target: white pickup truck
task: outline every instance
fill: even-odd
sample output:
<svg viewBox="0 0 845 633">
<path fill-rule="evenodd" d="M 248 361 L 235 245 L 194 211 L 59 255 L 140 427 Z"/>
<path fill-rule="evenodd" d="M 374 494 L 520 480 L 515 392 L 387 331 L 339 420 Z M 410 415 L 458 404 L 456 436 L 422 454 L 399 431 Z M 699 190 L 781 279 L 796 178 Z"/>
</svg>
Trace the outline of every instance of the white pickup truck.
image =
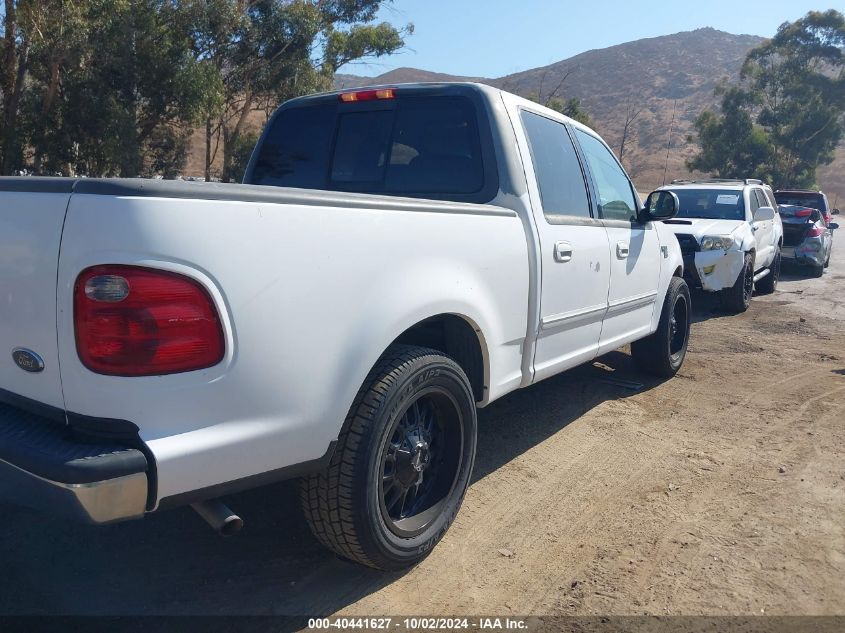
<svg viewBox="0 0 845 633">
<path fill-rule="evenodd" d="M 222 532 L 233 532 L 242 522 L 219 501 L 219 496 L 290 477 L 301 477 L 303 509 L 318 540 L 347 558 L 381 569 L 397 569 L 420 560 L 444 534 L 461 506 L 475 457 L 476 408 L 628 343 L 642 368 L 666 378 L 679 370 L 687 348 L 691 309 L 678 242 L 659 220 L 672 217 L 678 201 L 672 193 L 652 194 L 643 208 L 628 177 L 603 141 L 591 130 L 537 104 L 483 85 L 420 84 L 319 95 L 288 101 L 274 115 L 255 150 L 242 185 L 141 180 L 0 178 L 0 470 L 0 498 L 102 524 L 189 503 Z"/>
</svg>

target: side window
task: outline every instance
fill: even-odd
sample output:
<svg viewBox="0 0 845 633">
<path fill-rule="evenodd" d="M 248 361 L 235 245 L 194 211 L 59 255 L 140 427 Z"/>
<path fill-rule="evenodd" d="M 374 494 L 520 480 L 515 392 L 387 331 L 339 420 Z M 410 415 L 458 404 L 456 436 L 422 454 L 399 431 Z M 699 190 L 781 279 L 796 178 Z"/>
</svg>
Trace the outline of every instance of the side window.
<svg viewBox="0 0 845 633">
<path fill-rule="evenodd" d="M 526 133 L 543 206 L 544 215 L 547 219 L 562 216 L 590 217 L 590 206 L 583 174 L 574 147 L 564 124 L 524 110 L 521 116 Z"/>
<path fill-rule="evenodd" d="M 749 191 L 750 213 L 752 220 L 757 210 L 761 205 L 758 196 L 758 190 L 753 189 Z"/>
<path fill-rule="evenodd" d="M 597 138 L 576 128 L 575 131 L 585 155 L 597 187 L 602 216 L 606 219 L 629 221 L 636 221 L 637 213 L 637 205 L 631 184 L 612 152 Z"/>
<path fill-rule="evenodd" d="M 768 205 L 772 207 L 777 215 L 779 212 L 779 208 L 772 191 L 769 189 L 764 190 L 764 191 Z"/>
<path fill-rule="evenodd" d="M 765 206 L 771 206 L 763 190 L 756 189 L 755 192 L 757 199 L 758 204 L 760 207 Z"/>
</svg>

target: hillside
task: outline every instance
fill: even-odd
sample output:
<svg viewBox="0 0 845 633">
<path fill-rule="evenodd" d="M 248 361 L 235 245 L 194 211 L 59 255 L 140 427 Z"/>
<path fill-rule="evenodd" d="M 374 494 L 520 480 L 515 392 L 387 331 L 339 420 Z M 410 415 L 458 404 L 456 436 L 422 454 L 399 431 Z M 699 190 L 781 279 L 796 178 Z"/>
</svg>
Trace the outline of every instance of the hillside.
<svg viewBox="0 0 845 633">
<path fill-rule="evenodd" d="M 662 183 L 666 166 L 666 179 L 689 176 L 683 162 L 695 152 L 696 146 L 685 141 L 697 113 L 718 103 L 712 92 L 721 80 L 735 81 L 747 51 L 761 42 L 763 38 L 747 35 L 735 35 L 708 28 L 635 41 L 607 48 L 588 51 L 560 62 L 498 78 L 460 77 L 412 68 L 399 68 L 375 77 L 364 77 L 346 74 L 336 75 L 336 88 L 352 88 L 366 85 L 434 81 L 479 81 L 519 94 L 541 93 L 544 98 L 563 81 L 559 95 L 580 98 L 592 117 L 595 127 L 618 153 L 627 111 L 642 110 L 629 131 L 623 162 L 641 191 L 648 191 Z M 820 185 L 831 195 L 845 205 L 845 147 L 840 147 L 835 163 L 819 170 Z M 186 173 L 197 176 L 202 174 L 202 137 L 197 136 Z M 256 127 L 263 125 L 264 115 L 257 112 L 251 122 Z M 675 113 L 668 162 L 666 156 L 674 107 Z"/>
</svg>

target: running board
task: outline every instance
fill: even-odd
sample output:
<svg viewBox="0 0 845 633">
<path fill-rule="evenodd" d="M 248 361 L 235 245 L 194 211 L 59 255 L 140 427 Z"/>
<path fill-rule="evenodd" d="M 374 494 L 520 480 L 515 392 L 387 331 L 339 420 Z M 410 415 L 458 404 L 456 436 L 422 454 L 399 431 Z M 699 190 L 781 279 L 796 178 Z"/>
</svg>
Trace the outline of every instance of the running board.
<svg viewBox="0 0 845 633">
<path fill-rule="evenodd" d="M 770 270 L 771 269 L 767 268 L 758 273 L 754 276 L 753 280 L 756 284 L 759 280 L 765 277 L 770 274 Z"/>
</svg>

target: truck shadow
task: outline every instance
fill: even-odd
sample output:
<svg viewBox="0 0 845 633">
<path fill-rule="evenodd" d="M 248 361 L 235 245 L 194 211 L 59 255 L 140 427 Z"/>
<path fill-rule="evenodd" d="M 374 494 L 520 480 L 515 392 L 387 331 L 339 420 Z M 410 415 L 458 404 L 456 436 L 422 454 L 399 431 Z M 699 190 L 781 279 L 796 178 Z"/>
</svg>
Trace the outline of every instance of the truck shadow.
<svg viewBox="0 0 845 633">
<path fill-rule="evenodd" d="M 297 482 L 285 482 L 227 498 L 227 503 L 246 520 L 240 535 L 226 539 L 216 536 L 191 509 L 179 509 L 148 516 L 145 520 L 97 528 L 71 524 L 23 509 L 0 506 L 8 520 L 0 549 L 4 570 L 0 584 L 0 614 L 156 615 L 247 615 L 292 616 L 330 614 L 393 582 L 402 574 L 384 574 L 340 560 L 315 542 L 300 514 Z M 564 428 L 601 403 L 655 387 L 660 381 L 646 378 L 635 369 L 628 353 L 612 352 L 595 364 L 588 364 L 511 395 L 480 411 L 478 456 L 472 482 L 478 481 Z M 271 619 L 267 628 L 280 629 L 279 622 Z"/>
<path fill-rule="evenodd" d="M 736 315 L 723 309 L 721 305 L 719 294 L 714 292 L 709 292 L 699 289 L 695 289 L 691 291 L 691 298 L 693 309 L 692 320 L 693 324 L 713 319 L 728 318 Z"/>
</svg>

